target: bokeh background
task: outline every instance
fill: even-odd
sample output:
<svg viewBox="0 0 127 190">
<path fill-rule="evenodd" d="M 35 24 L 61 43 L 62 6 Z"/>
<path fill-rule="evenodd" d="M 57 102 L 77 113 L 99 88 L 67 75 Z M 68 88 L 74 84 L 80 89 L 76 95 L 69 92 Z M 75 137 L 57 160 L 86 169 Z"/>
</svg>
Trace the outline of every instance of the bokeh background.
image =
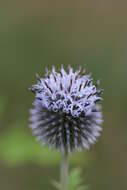
<svg viewBox="0 0 127 190">
<path fill-rule="evenodd" d="M 86 151 L 71 156 L 71 167 L 78 167 L 82 168 L 82 175 L 85 183 L 88 184 L 91 190 L 127 190 L 127 92 L 127 1 L 109 0 L 97 0 L 93 1 L 73 0 L 64 1 L 50 0 L 0 0 L 0 190 L 49 190 L 53 189 L 51 183 L 51 179 L 59 180 L 59 167 L 60 155 L 54 151 L 50 152 L 47 147 L 43 148 L 34 139 L 28 126 L 29 109 L 33 100 L 33 95 L 27 90 L 35 81 L 35 73 L 37 72 L 43 75 L 45 66 L 49 67 L 53 64 L 58 68 L 62 63 L 66 68 L 69 63 L 76 69 L 80 65 L 86 68 L 88 72 L 92 72 L 95 79 L 101 79 L 101 85 L 105 91 L 103 96 L 104 128 L 102 135 L 97 144 L 92 147 L 90 151 Z"/>
</svg>

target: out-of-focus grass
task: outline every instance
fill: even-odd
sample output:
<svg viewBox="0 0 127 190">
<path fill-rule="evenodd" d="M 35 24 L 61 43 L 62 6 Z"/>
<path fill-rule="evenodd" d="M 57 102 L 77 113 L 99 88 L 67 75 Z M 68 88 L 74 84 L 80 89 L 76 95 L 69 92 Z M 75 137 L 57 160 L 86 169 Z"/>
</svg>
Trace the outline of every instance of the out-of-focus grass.
<svg viewBox="0 0 127 190">
<path fill-rule="evenodd" d="M 95 79 L 102 78 L 102 88 L 104 88 L 103 102 L 104 118 L 104 130 L 98 144 L 94 145 L 94 154 L 97 159 L 95 164 L 92 168 L 89 178 L 95 189 L 126 189 L 127 185 L 126 174 L 127 166 L 126 162 L 127 158 L 126 143 L 127 145 L 126 134 L 127 134 L 126 121 L 127 90 L 126 86 L 127 76 L 127 24 L 126 20 L 127 16 L 127 2 L 123 0 L 119 1 L 80 1 L 75 2 L 67 1 L 60 2 L 42 1 L 40 5 L 40 0 L 30 2 L 26 0 L 22 1 L 18 1 L 12 0 L 1 4 L 0 9 L 0 159 L 6 163 L 4 167 L 7 168 L 6 164 L 11 165 L 18 165 L 30 162 L 46 165 L 47 168 L 52 165 L 57 164 L 60 159 L 60 154 L 54 151 L 50 152 L 47 146 L 42 148 L 39 142 L 36 142 L 30 131 L 28 131 L 28 111 L 31 106 L 32 101 L 32 95 L 27 90 L 30 85 L 35 82 L 34 75 L 37 71 L 43 76 L 45 66 L 51 67 L 52 63 L 58 68 L 62 63 L 66 68 L 69 63 L 76 69 L 80 64 L 92 73 Z M 71 159 L 73 163 L 79 163 L 83 166 L 87 158 L 85 154 L 75 154 Z M 7 189 L 11 189 L 10 184 Z"/>
<path fill-rule="evenodd" d="M 6 105 L 7 101 L 5 97 L 1 96 L 0 97 L 0 125 L 1 127 L 1 123 L 4 113 L 4 112 Z"/>
<path fill-rule="evenodd" d="M 21 126 L 25 125 L 21 122 L 15 124 L 3 134 L 0 138 L 0 159 L 4 161 L 5 163 L 9 165 L 17 165 L 24 164 L 29 162 L 37 164 L 48 165 L 54 165 L 59 163 L 61 156 L 62 155 L 58 152 L 54 150 L 48 150 L 50 149 L 46 146 L 47 147 L 42 147 L 39 142 L 36 142 L 34 136 L 33 138 L 30 130 L 29 133 Z M 85 162 L 86 158 L 83 153 L 75 153 L 74 156 L 70 156 L 71 158 L 71 162 L 72 164 L 76 163 L 80 163 L 80 164 Z"/>
</svg>

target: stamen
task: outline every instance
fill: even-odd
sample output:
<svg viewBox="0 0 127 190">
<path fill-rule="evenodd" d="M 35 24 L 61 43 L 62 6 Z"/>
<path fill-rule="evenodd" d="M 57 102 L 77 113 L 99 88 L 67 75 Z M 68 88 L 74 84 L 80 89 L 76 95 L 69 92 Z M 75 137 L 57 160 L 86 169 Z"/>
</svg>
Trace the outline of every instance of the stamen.
<svg viewBox="0 0 127 190">
<path fill-rule="evenodd" d="M 79 67 L 79 70 L 76 76 L 75 75 L 75 80 L 77 80 L 81 73 L 81 67 Z"/>
<path fill-rule="evenodd" d="M 81 90 L 82 84 L 80 84 L 79 88 L 79 92 Z"/>
<path fill-rule="evenodd" d="M 63 90 L 63 87 L 61 82 L 60 85 L 60 89 Z"/>
<path fill-rule="evenodd" d="M 92 79 L 88 81 L 87 85 L 89 86 L 90 84 L 93 80 Z"/>
<path fill-rule="evenodd" d="M 59 72 L 61 76 L 62 78 L 63 76 L 63 75 L 61 71 Z"/>
<path fill-rule="evenodd" d="M 88 95 L 87 99 L 88 99 L 94 94 L 89 94 L 91 95 Z"/>
<path fill-rule="evenodd" d="M 45 80 L 44 82 L 46 86 L 50 91 L 52 94 L 53 92 L 51 88 L 50 88 L 46 82 Z"/>
<path fill-rule="evenodd" d="M 69 65 L 68 64 L 69 75 L 72 71 L 73 73 L 73 68 Z"/>
<path fill-rule="evenodd" d="M 97 93 L 99 96 L 105 91 L 103 89 L 99 89 L 97 92 Z"/>
<path fill-rule="evenodd" d="M 96 86 L 100 86 L 100 80 L 97 80 L 96 82 Z"/>
<path fill-rule="evenodd" d="M 41 78 L 39 74 L 37 72 L 36 75 L 35 75 L 37 80 L 41 81 L 40 78 Z"/>
<path fill-rule="evenodd" d="M 84 88 L 87 86 L 88 82 L 88 80 L 87 80 L 84 86 Z"/>
<path fill-rule="evenodd" d="M 92 96 L 97 95 L 97 91 L 91 95 L 94 95 Z"/>
<path fill-rule="evenodd" d="M 72 79 L 71 77 L 70 84 L 68 91 L 70 92 L 72 84 Z"/>
<path fill-rule="evenodd" d="M 95 85 L 92 89 L 93 90 L 97 89 L 96 88 Z"/>
<path fill-rule="evenodd" d="M 83 75 L 85 75 L 86 71 L 86 69 L 83 69 L 82 74 Z"/>
<path fill-rule="evenodd" d="M 28 88 L 28 90 L 29 90 L 33 93 L 37 92 L 36 91 L 35 89 L 31 87 L 32 88 Z"/>
<path fill-rule="evenodd" d="M 50 79 L 50 75 L 47 75 L 47 78 Z"/>
<path fill-rule="evenodd" d="M 53 76 L 56 83 L 56 77 L 53 73 Z"/>
</svg>

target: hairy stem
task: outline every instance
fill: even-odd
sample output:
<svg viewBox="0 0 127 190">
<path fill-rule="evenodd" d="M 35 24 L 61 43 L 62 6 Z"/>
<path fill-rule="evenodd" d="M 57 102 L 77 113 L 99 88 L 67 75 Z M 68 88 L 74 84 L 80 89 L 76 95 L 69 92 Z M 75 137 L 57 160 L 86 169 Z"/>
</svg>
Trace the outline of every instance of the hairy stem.
<svg viewBox="0 0 127 190">
<path fill-rule="evenodd" d="M 61 190 L 68 190 L 68 176 L 69 162 L 68 154 L 67 153 L 63 153 L 62 155 L 61 168 Z"/>
</svg>

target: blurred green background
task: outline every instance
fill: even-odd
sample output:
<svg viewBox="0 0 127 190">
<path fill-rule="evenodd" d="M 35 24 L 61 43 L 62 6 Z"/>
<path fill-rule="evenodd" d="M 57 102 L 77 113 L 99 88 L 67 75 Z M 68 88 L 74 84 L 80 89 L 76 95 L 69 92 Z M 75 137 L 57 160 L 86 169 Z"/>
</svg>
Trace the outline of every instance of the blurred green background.
<svg viewBox="0 0 127 190">
<path fill-rule="evenodd" d="M 48 190 L 53 189 L 50 182 L 52 178 L 59 180 L 59 168 L 60 156 L 56 151 L 50 152 L 47 147 L 43 148 L 35 140 L 32 136 L 31 131 L 28 127 L 29 110 L 33 100 L 33 95 L 27 90 L 35 81 L 35 73 L 37 72 L 43 75 L 45 66 L 49 67 L 53 64 L 58 68 L 62 63 L 66 68 L 69 63 L 76 69 L 80 65 L 86 68 L 88 72 L 92 72 L 95 79 L 101 79 L 101 85 L 105 91 L 103 97 L 104 125 L 104 129 L 100 139 L 96 145 L 92 146 L 90 151 L 86 151 L 71 156 L 71 167 L 82 167 L 84 182 L 89 185 L 90 190 L 127 190 L 127 92 L 127 1 L 109 0 L 83 1 L 67 0 L 69 1 L 33 0 L 0 0 L 0 190 Z"/>
</svg>

